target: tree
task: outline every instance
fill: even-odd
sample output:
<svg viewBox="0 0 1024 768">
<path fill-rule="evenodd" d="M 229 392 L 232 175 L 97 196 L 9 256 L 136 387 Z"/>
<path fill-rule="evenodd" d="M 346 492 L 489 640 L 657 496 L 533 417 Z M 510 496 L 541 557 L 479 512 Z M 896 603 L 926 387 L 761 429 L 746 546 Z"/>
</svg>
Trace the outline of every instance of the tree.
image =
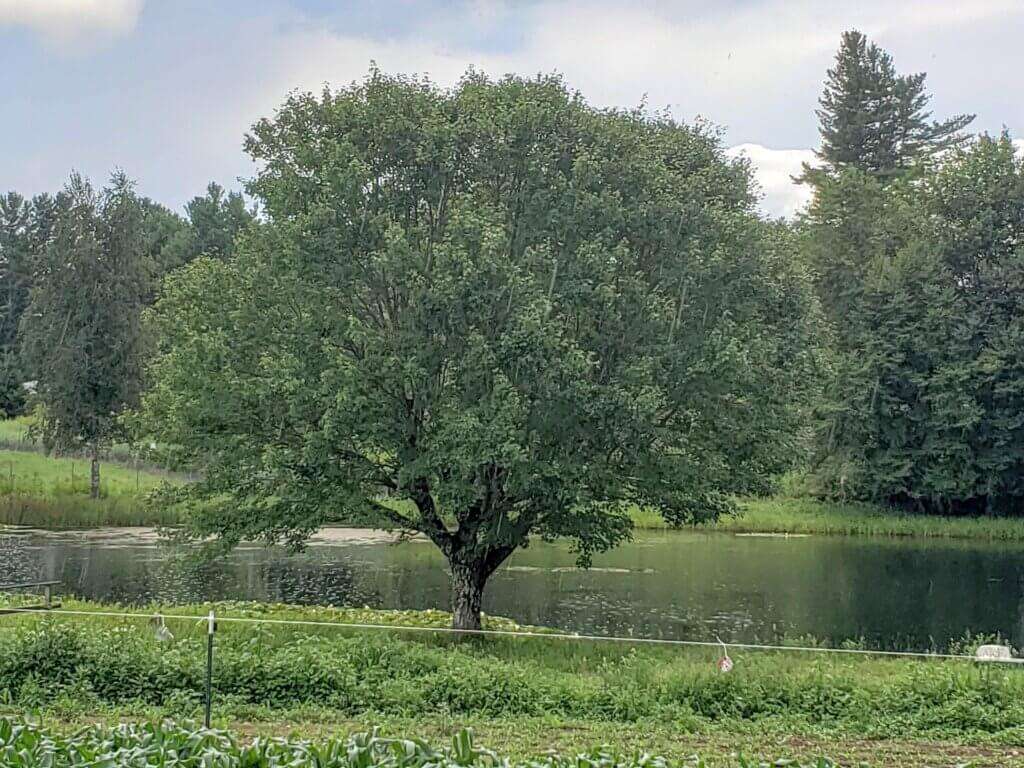
<svg viewBox="0 0 1024 768">
<path fill-rule="evenodd" d="M 20 323 L 27 307 L 37 255 L 48 241 L 60 200 L 48 195 L 39 195 L 29 200 L 14 191 L 0 197 L 0 410 L 8 416 L 18 415 L 26 404 L 25 373 L 21 357 Z"/>
<path fill-rule="evenodd" d="M 828 250 L 831 236 L 843 244 L 863 243 L 855 258 L 831 262 L 848 264 L 847 287 L 835 312 L 838 344 L 837 375 L 828 390 L 823 428 L 821 475 L 833 486 L 840 477 L 849 494 L 937 513 L 1013 513 L 1024 497 L 1024 286 L 1024 169 L 1007 135 L 997 139 L 983 137 L 969 147 L 954 150 L 938 168 L 911 185 L 876 187 L 859 199 L 849 171 L 825 185 L 810 213 L 808 240 Z M 829 201 L 840 183 L 844 193 Z"/>
<path fill-rule="evenodd" d="M 829 69 L 817 116 L 820 121 L 821 147 L 816 153 L 824 168 L 813 169 L 805 165 L 802 179 L 818 186 L 824 173 L 835 173 L 845 169 L 856 169 L 883 180 L 899 176 L 922 162 L 963 143 L 965 137 L 962 131 L 974 119 L 973 115 L 958 115 L 941 122 L 929 121 L 931 114 L 926 108 L 931 97 L 924 90 L 925 74 L 897 75 L 890 55 L 871 42 L 859 31 L 844 32 L 834 68 Z"/>
<path fill-rule="evenodd" d="M 755 217 L 747 166 L 728 162 L 714 133 L 660 116 L 593 110 L 555 78 L 489 80 L 471 73 L 453 90 L 373 72 L 365 82 L 337 91 L 292 96 L 274 118 L 257 124 L 246 146 L 264 168 L 249 186 L 267 218 L 242 236 L 231 259 L 200 258 L 169 280 L 151 318 L 160 347 L 151 363 L 141 419 L 153 438 L 205 466 L 199 482 L 165 492 L 189 510 L 188 533 L 229 547 L 247 538 L 298 546 L 323 523 L 340 518 L 425 535 L 444 553 L 450 567 L 455 628 L 478 629 L 486 579 L 516 550 L 535 538 L 572 540 L 582 562 L 629 537 L 631 504 L 657 509 L 672 523 L 710 518 L 731 508 L 730 494 L 762 489 L 799 449 L 794 436 L 814 384 L 814 303 L 807 276 L 794 263 L 789 233 Z"/>
<path fill-rule="evenodd" d="M 208 185 L 206 195 L 193 198 L 186 207 L 187 215 L 193 231 L 192 259 L 202 254 L 226 259 L 233 251 L 235 239 L 254 219 L 253 214 L 246 208 L 243 196 L 237 192 L 227 192 L 217 184 L 212 182 Z"/>
<path fill-rule="evenodd" d="M 31 203 L 16 193 L 12 192 L 0 197 L 0 408 L 7 417 L 20 412 L 24 404 L 21 370 L 18 359 L 18 326 L 26 305 L 31 281 L 31 255 L 30 232 L 32 216 Z"/>
<path fill-rule="evenodd" d="M 188 263 L 202 254 L 224 259 L 229 257 L 233 252 L 235 240 L 241 232 L 255 220 L 254 214 L 245 207 L 244 197 L 239 192 L 227 192 L 218 184 L 210 182 L 205 195 L 194 197 L 185 207 L 186 221 L 164 208 L 164 218 L 172 217 L 183 226 L 180 232 L 175 232 L 173 237 L 165 237 L 161 244 L 160 259 L 164 273 Z"/>
<path fill-rule="evenodd" d="M 187 255 L 191 250 L 194 236 L 189 222 L 163 205 L 144 197 L 141 201 L 143 215 L 144 249 L 153 263 L 154 275 L 152 290 L 152 298 L 158 293 L 160 281 L 166 274 L 182 265 L 188 259 Z"/>
<path fill-rule="evenodd" d="M 100 453 L 118 431 L 118 415 L 126 408 L 137 405 L 141 343 L 140 313 L 150 285 L 152 268 L 144 250 L 143 208 L 124 173 L 114 173 L 109 186 L 97 195 L 87 181 L 74 174 L 62 194 L 47 244 L 39 257 L 28 308 L 22 320 L 23 351 L 28 365 L 38 379 L 37 392 L 44 409 L 39 427 L 45 445 L 52 450 L 87 449 L 92 461 L 90 496 L 97 498 L 100 490 Z"/>
</svg>

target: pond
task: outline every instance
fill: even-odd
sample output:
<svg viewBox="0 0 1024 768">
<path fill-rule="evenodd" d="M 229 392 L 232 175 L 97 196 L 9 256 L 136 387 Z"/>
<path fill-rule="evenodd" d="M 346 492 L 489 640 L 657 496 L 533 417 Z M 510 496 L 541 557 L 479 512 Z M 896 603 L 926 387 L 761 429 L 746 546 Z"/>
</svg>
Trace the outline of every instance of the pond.
<svg viewBox="0 0 1024 768">
<path fill-rule="evenodd" d="M 564 545 L 536 544 L 518 553 L 492 579 L 485 598 L 485 611 L 575 632 L 664 638 L 770 642 L 809 635 L 832 642 L 861 637 L 873 648 L 933 648 L 970 632 L 998 632 L 1018 646 L 1024 645 L 1024 560 L 1021 546 L 975 542 L 841 537 L 767 537 L 716 533 L 640 531 L 634 541 L 595 559 L 592 570 L 577 570 L 572 552 Z M 448 604 L 447 578 L 440 555 L 428 541 L 395 542 L 371 531 L 327 531 L 299 556 L 257 547 L 243 547 L 223 560 L 202 564 L 168 551 L 151 532 L 126 529 L 83 533 L 26 533 L 5 536 L 0 550 L 0 582 L 30 578 L 61 580 L 67 594 L 132 604 L 232 599 L 408 609 L 445 608 Z"/>
</svg>

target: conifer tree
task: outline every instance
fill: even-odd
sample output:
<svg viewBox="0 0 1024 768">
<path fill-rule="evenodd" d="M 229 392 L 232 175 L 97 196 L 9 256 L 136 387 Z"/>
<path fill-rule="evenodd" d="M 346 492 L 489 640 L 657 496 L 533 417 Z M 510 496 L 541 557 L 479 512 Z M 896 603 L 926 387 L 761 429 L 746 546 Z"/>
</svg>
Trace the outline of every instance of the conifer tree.
<svg viewBox="0 0 1024 768">
<path fill-rule="evenodd" d="M 64 202 L 57 208 L 50 239 L 39 255 L 30 301 L 21 325 L 24 359 L 38 382 L 37 392 L 44 407 L 39 428 L 45 446 L 54 451 L 85 450 L 92 459 L 91 497 L 100 495 L 99 461 L 102 449 L 116 437 L 119 413 L 137 403 L 140 378 L 141 312 L 152 278 L 151 263 L 146 253 L 143 208 L 126 175 L 117 172 L 106 189 L 98 195 L 87 181 L 74 174 L 61 196 Z"/>
<path fill-rule="evenodd" d="M 961 114 L 943 121 L 932 121 L 928 105 L 930 98 L 925 89 L 925 73 L 898 75 L 891 56 L 859 32 L 852 30 L 844 33 L 834 66 L 828 72 L 817 115 L 820 121 L 821 148 L 816 153 L 823 167 L 815 170 L 805 166 L 803 179 L 819 187 L 822 173 L 834 174 L 847 169 L 857 169 L 884 180 L 904 173 L 919 163 L 943 151 L 962 144 L 965 138 L 963 130 L 973 119 L 975 115 Z"/>
</svg>

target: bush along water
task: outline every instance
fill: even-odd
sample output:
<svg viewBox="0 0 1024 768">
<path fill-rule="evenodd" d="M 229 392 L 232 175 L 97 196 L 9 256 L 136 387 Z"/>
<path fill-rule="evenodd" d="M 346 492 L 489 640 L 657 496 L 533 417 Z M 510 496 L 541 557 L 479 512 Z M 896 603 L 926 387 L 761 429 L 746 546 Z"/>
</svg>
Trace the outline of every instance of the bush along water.
<svg viewBox="0 0 1024 768">
<path fill-rule="evenodd" d="M 636 648 L 539 638 L 448 638 L 324 628 L 237 625 L 225 623 L 217 635 L 213 682 L 215 712 L 259 710 L 272 718 L 291 709 L 315 707 L 341 717 L 376 715 L 415 717 L 445 712 L 459 717 L 492 718 L 547 717 L 566 721 L 812 724 L 816 730 L 873 738 L 915 736 L 1024 745 L 1024 671 L 1014 666 L 978 666 L 971 662 L 840 657 L 782 652 L 732 652 L 736 668 L 726 675 L 716 671 L 716 650 Z M 195 718 L 201 710 L 205 673 L 205 636 L 194 620 L 166 620 L 174 640 L 159 640 L 150 621 L 91 618 L 70 619 L 23 615 L 0 618 L 0 701 L 13 711 L 52 708 L 85 712 L 114 708 L 141 708 L 167 716 Z"/>
</svg>

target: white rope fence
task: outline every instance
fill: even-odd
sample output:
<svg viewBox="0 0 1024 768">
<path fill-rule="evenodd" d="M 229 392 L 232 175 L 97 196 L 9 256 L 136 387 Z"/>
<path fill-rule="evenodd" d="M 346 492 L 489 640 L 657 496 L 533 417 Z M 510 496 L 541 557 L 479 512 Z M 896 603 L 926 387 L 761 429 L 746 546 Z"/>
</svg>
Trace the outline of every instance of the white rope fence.
<svg viewBox="0 0 1024 768">
<path fill-rule="evenodd" d="M 445 627 L 431 627 L 367 623 L 319 621 L 315 620 L 216 616 L 216 622 L 283 626 L 310 627 L 448 635 L 501 637 L 530 639 L 633 644 L 684 647 L 728 648 L 757 651 L 773 651 L 911 658 L 943 660 L 978 661 L 1017 664 L 1024 663 L 1024 659 L 1007 656 L 983 657 L 976 655 L 939 653 L 918 651 L 898 651 L 743 643 L 638 637 L 581 634 L 562 632 L 536 632 L 490 629 L 468 630 Z M 152 614 L 105 611 L 82 611 L 36 607 L 4 607 L 6 612 L 15 613 L 85 617 L 152 620 L 158 616 L 163 620 L 208 622 L 211 617 L 175 614 Z"/>
</svg>

